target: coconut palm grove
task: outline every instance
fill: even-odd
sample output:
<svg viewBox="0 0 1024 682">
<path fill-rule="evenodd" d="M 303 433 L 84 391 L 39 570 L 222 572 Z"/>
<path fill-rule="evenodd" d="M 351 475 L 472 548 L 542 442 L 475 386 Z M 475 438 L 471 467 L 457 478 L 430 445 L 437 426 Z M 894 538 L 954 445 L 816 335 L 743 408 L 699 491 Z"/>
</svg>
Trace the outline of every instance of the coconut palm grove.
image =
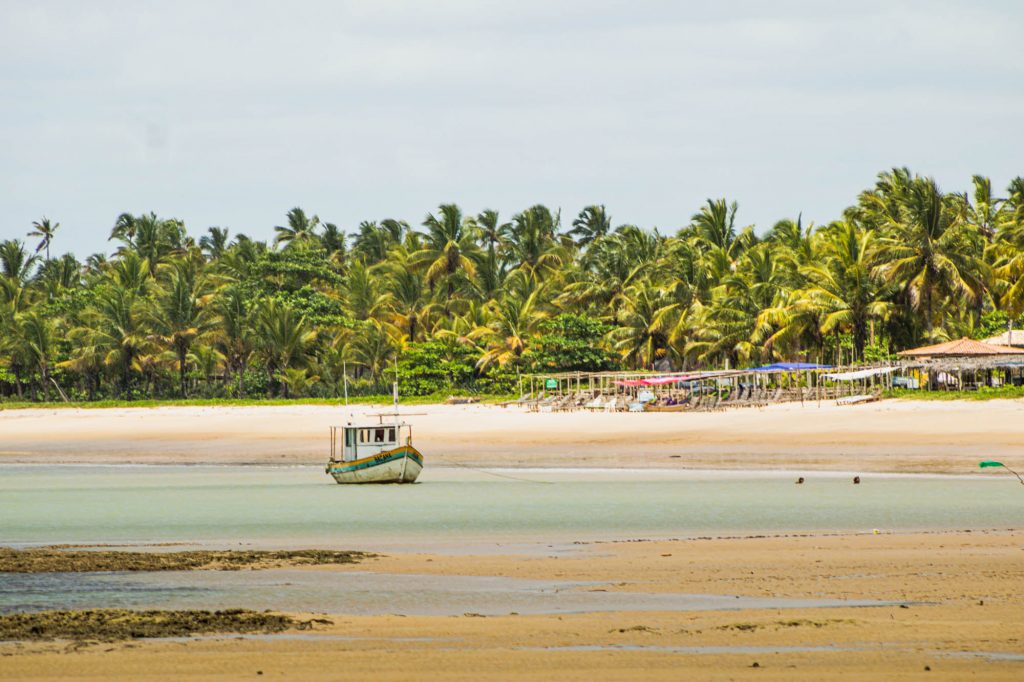
<svg viewBox="0 0 1024 682">
<path fill-rule="evenodd" d="M 901 349 L 961 336 L 980 337 L 1000 332 L 1024 311 L 1024 178 L 1018 177 L 1001 193 L 980 175 L 962 192 L 944 192 L 933 179 L 900 167 L 884 173 L 833 221 L 818 226 L 790 216 L 770 226 L 745 226 L 737 202 L 712 198 L 680 216 L 680 226 L 667 231 L 628 223 L 603 205 L 590 205 L 571 218 L 540 204 L 507 216 L 488 209 L 475 214 L 455 204 L 441 204 L 419 222 L 385 218 L 346 229 L 298 207 L 286 212 L 271 244 L 215 226 L 195 235 L 177 218 L 123 213 L 112 222 L 109 254 L 50 256 L 60 239 L 59 222 L 44 218 L 25 228 L 25 238 L 0 242 L 0 398 L 21 401 L 174 398 L 338 397 L 385 393 L 396 372 L 405 395 L 452 393 L 506 394 L 515 391 L 521 374 L 579 370 L 733 368 L 783 360 L 845 365 L 886 360 Z"/>
</svg>

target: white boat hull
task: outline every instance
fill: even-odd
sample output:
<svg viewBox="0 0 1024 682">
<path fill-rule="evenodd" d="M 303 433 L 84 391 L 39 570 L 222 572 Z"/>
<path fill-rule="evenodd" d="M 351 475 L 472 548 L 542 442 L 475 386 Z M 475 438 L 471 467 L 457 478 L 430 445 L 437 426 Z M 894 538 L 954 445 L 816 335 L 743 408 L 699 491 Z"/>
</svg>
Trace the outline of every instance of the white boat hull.
<svg viewBox="0 0 1024 682">
<path fill-rule="evenodd" d="M 414 483 L 423 468 L 423 457 L 413 446 L 406 445 L 366 458 L 345 462 L 331 461 L 327 467 L 327 472 L 340 484 L 387 483 Z"/>
</svg>

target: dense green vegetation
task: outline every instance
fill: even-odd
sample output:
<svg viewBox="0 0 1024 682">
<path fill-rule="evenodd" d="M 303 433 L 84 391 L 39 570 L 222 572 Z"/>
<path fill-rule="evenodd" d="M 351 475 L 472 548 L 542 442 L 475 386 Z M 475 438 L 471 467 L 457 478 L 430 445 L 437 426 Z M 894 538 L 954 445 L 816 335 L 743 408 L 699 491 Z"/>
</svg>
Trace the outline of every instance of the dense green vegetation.
<svg viewBox="0 0 1024 682">
<path fill-rule="evenodd" d="M 673 236 L 629 224 L 615 225 L 603 206 L 588 206 L 568 225 L 544 205 L 533 206 L 504 220 L 493 210 L 470 216 L 454 204 L 441 205 L 416 227 L 395 219 L 361 223 L 351 234 L 295 207 L 270 245 L 214 226 L 195 240 L 180 221 L 150 214 L 118 216 L 110 235 L 115 250 L 79 261 L 72 255 L 49 257 L 60 224 L 44 219 L 32 225 L 28 241 L 0 241 L 0 397 L 20 401 L 62 398 L 79 401 L 179 398 L 341 397 L 346 381 L 352 396 L 386 393 L 396 370 L 406 396 L 461 392 L 507 393 L 516 389 L 518 373 L 625 368 L 688 368 L 799 360 L 841 364 L 882 358 L 923 342 L 996 333 L 1024 310 L 1024 178 L 1013 179 L 1005 198 L 996 197 L 988 180 L 976 175 L 969 193 L 945 193 L 930 179 L 896 168 L 883 174 L 835 221 L 820 227 L 785 218 L 761 233 L 739 225 L 737 203 L 708 199 Z"/>
</svg>

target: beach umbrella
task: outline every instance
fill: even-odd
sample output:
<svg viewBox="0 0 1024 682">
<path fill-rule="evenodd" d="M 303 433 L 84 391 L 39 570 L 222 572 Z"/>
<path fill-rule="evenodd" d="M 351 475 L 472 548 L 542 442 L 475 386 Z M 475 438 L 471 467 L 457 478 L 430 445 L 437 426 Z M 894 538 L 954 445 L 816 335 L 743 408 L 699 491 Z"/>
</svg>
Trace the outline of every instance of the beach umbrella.
<svg viewBox="0 0 1024 682">
<path fill-rule="evenodd" d="M 979 463 L 979 468 L 1001 467 L 1014 474 L 1023 485 L 1024 483 L 1024 478 L 1022 478 L 1020 474 L 1006 466 L 1006 465 L 1000 462 L 991 460 L 986 460 Z"/>
</svg>

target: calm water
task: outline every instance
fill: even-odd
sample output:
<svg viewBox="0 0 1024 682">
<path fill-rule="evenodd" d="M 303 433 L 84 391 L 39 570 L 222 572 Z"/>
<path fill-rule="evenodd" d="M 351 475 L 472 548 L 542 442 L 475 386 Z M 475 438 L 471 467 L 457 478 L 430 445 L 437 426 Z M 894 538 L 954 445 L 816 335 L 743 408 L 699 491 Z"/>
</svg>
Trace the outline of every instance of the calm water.
<svg viewBox="0 0 1024 682">
<path fill-rule="evenodd" d="M 578 552 L 574 542 L 604 539 L 788 532 L 1007 528 L 1024 526 L 1024 488 L 1003 477 L 924 477 L 864 476 L 862 485 L 853 486 L 850 475 L 811 475 L 803 486 L 794 485 L 794 474 L 744 472 L 508 470 L 429 469 L 415 486 L 338 486 L 317 467 L 110 466 L 0 466 L 0 546 L 63 543 L 136 544 L 168 542 L 208 546 L 304 547 L 449 552 Z M 644 593 L 643 576 L 636 576 L 636 593 L 603 592 L 592 584 L 483 577 L 392 575 L 362 571 L 269 571 L 0 575 L 0 612 L 87 607 L 170 608 L 238 607 L 362 614 L 562 613 L 586 611 L 687 610 L 854 605 L 826 600 L 753 600 L 733 596 Z"/>
<path fill-rule="evenodd" d="M 664 471 L 473 471 L 437 468 L 425 470 L 422 482 L 413 486 L 338 486 L 317 467 L 64 466 L 0 466 L 0 544 L 181 542 L 214 546 L 310 546 L 356 549 L 428 548 L 440 551 L 479 551 L 489 546 L 620 538 L 768 532 L 1007 528 L 1024 526 L 1024 488 L 1008 477 L 864 476 L 862 485 L 854 486 L 848 476 L 813 474 L 799 487 L 791 474 Z"/>
<path fill-rule="evenodd" d="M 602 584 L 576 581 L 548 581 L 491 577 L 391 574 L 360 571 L 307 571 L 286 569 L 255 571 L 203 571 L 136 573 L 46 574 L 0 574 L 0 612 L 93 608 L 153 608 L 202 609 L 239 607 L 308 612 L 346 613 L 356 615 L 461 615 L 468 612 L 484 615 L 567 613 L 606 611 L 734 610 L 748 608 L 778 608 L 873 606 L 893 603 L 864 600 L 762 598 L 723 595 L 608 591 L 595 587 Z"/>
</svg>

